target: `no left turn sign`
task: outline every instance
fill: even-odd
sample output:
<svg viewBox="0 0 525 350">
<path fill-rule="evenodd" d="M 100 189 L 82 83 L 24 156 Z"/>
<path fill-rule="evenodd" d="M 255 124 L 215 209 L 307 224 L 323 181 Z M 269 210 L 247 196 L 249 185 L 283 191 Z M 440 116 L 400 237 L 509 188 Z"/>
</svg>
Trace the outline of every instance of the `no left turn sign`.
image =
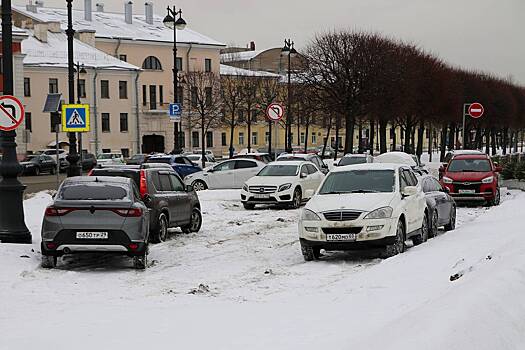
<svg viewBox="0 0 525 350">
<path fill-rule="evenodd" d="M 281 105 L 277 103 L 272 103 L 267 107 L 266 114 L 269 119 L 275 122 L 279 121 L 284 115 L 284 107 Z"/>
<path fill-rule="evenodd" d="M 20 126 L 24 118 L 24 108 L 21 103 L 16 97 L 9 95 L 0 96 L 0 130 L 5 131 L 10 131 L 14 130 Z"/>
</svg>

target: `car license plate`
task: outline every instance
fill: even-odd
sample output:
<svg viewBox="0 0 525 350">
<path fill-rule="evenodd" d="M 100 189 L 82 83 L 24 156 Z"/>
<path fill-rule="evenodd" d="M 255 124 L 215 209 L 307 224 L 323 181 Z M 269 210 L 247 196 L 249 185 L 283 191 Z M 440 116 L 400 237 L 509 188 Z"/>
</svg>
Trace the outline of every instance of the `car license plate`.
<svg viewBox="0 0 525 350">
<path fill-rule="evenodd" d="M 268 194 L 254 194 L 254 197 L 257 199 L 266 199 L 270 198 L 270 195 Z"/>
<path fill-rule="evenodd" d="M 108 239 L 108 232 L 77 232 L 76 234 L 76 238 L 79 239 Z"/>
<path fill-rule="evenodd" d="M 326 237 L 327 241 L 355 241 L 357 235 L 355 234 L 327 234 Z"/>
<path fill-rule="evenodd" d="M 462 194 L 474 194 L 475 192 L 475 190 L 473 189 L 459 189 L 459 193 Z"/>
</svg>

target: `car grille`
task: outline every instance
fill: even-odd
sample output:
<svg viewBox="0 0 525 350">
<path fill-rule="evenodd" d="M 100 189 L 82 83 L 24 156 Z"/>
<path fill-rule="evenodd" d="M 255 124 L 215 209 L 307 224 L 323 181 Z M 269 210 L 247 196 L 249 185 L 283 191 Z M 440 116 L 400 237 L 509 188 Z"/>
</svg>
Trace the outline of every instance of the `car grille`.
<svg viewBox="0 0 525 350">
<path fill-rule="evenodd" d="M 322 231 L 326 234 L 355 234 L 360 233 L 363 227 L 344 227 L 342 228 L 322 228 Z"/>
<path fill-rule="evenodd" d="M 480 191 L 481 182 L 470 182 L 466 181 L 464 182 L 453 182 L 455 192 L 459 192 L 459 190 L 475 190 L 476 193 L 479 193 Z"/>
<path fill-rule="evenodd" d="M 326 220 L 331 221 L 348 221 L 355 220 L 361 215 L 361 211 L 330 211 L 332 212 L 327 212 L 323 213 L 324 216 Z"/>
<path fill-rule="evenodd" d="M 252 193 L 261 194 L 272 193 L 276 192 L 277 188 L 276 186 L 250 186 L 249 188 L 249 192 Z"/>
</svg>

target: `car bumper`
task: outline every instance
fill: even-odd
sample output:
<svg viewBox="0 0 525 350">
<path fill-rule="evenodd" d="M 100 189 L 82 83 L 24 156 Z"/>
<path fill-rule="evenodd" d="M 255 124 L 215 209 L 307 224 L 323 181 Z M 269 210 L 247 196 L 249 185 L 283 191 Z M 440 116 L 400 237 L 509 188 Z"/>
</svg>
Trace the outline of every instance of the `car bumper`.
<svg viewBox="0 0 525 350">
<path fill-rule="evenodd" d="M 241 202 L 248 204 L 275 204 L 273 205 L 286 204 L 291 203 L 293 199 L 293 188 L 279 192 L 270 193 L 262 194 L 254 193 L 243 190 L 241 190 Z"/>
</svg>

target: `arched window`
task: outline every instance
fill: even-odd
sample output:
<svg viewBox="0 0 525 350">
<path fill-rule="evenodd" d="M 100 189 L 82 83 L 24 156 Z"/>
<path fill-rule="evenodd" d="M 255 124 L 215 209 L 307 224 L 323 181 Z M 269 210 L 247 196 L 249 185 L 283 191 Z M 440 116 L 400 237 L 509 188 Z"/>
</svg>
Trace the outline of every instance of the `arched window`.
<svg viewBox="0 0 525 350">
<path fill-rule="evenodd" d="M 142 67 L 143 69 L 154 70 L 162 70 L 162 67 L 160 62 L 159 59 L 153 56 L 148 56 L 144 61 Z"/>
</svg>

